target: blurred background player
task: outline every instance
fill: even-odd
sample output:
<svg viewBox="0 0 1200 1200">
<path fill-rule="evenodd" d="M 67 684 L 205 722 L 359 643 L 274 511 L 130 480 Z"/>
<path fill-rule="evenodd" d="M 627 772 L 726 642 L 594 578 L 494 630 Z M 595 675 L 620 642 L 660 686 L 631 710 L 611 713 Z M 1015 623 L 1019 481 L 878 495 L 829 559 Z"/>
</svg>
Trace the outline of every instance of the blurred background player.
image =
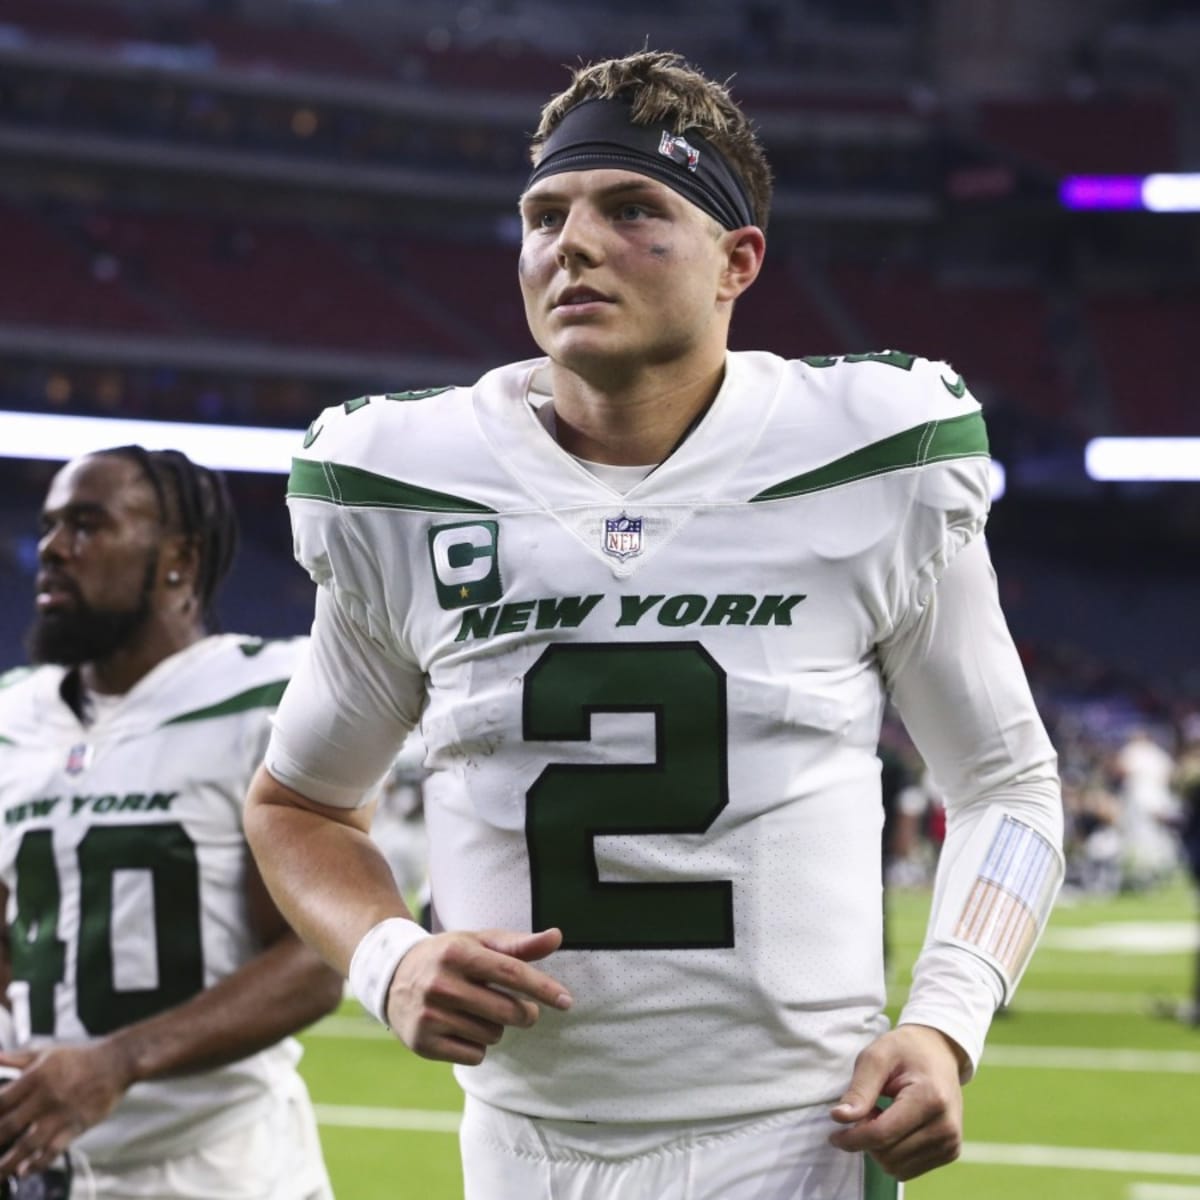
<svg viewBox="0 0 1200 1200">
<path fill-rule="evenodd" d="M 1194 713 L 1184 718 L 1181 735 L 1182 745 L 1173 778 L 1181 806 L 1181 839 L 1188 870 L 1200 901 L 1200 713 Z M 1198 932 L 1192 998 L 1178 1008 L 1178 1016 L 1189 1024 L 1200 1026 L 1200 934 Z"/>
<path fill-rule="evenodd" d="M 324 1200 L 331 1196 L 308 1094 L 296 1070 L 299 1048 L 288 1038 L 336 1006 L 341 983 L 287 927 L 265 893 L 242 834 L 242 796 L 267 740 L 270 718 L 302 645 L 215 634 L 215 601 L 236 549 L 236 520 L 222 477 L 178 454 L 124 446 L 78 458 L 54 476 L 42 509 L 35 619 L 28 639 L 33 668 L 9 673 L 0 694 L 0 877 L 7 918 L 4 970 L 14 1041 L 0 1059 L 22 1073 L 0 1090 L 0 1176 L 42 1169 L 69 1147 L 91 1181 L 83 1196 Z"/>
<path fill-rule="evenodd" d="M 1143 727 L 1132 730 L 1114 755 L 1112 769 L 1118 803 L 1118 825 L 1122 848 L 1122 886 L 1129 890 L 1140 890 L 1161 884 L 1178 873 L 1180 857 L 1178 834 L 1180 808 L 1171 786 L 1175 762 L 1170 752 Z"/>
</svg>

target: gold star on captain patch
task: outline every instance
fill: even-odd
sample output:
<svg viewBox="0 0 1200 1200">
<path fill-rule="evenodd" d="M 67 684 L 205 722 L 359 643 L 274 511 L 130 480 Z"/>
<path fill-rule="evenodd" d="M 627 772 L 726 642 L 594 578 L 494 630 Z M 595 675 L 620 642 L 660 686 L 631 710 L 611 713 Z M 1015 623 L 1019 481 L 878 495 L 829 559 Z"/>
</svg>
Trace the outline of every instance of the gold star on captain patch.
<svg viewBox="0 0 1200 1200">
<path fill-rule="evenodd" d="M 460 587 L 459 594 L 460 598 L 465 600 L 469 597 L 470 593 L 469 588 L 464 585 Z"/>
</svg>

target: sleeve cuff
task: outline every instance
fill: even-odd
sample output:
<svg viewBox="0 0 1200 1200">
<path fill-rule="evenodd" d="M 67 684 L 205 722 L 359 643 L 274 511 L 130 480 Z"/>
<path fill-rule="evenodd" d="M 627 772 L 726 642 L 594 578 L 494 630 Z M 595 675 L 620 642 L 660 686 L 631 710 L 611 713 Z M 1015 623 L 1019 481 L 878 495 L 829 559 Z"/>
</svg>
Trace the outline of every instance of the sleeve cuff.
<svg viewBox="0 0 1200 1200">
<path fill-rule="evenodd" d="M 919 1024 L 937 1029 L 958 1044 L 967 1056 L 968 1064 L 961 1081 L 966 1083 L 977 1071 L 992 1018 L 1003 997 L 1002 984 L 995 970 L 973 954 L 953 946 L 931 945 L 924 949 L 916 964 L 912 989 L 897 1024 Z"/>
<path fill-rule="evenodd" d="M 264 765 L 269 774 L 280 783 L 303 796 L 320 804 L 343 809 L 355 809 L 361 807 L 376 792 L 384 777 L 371 786 L 366 788 L 338 785 L 317 777 L 303 770 L 294 758 L 286 753 L 277 729 L 273 734 L 267 748 Z"/>
</svg>

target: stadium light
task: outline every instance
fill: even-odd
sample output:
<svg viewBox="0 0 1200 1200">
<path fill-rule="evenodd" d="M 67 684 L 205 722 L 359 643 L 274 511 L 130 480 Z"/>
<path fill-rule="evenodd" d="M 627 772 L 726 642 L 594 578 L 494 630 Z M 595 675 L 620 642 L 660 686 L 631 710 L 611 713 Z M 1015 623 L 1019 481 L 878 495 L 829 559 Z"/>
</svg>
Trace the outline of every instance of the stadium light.
<svg viewBox="0 0 1200 1200">
<path fill-rule="evenodd" d="M 1129 210 L 1141 208 L 1142 178 L 1137 176 L 1070 176 L 1061 181 L 1059 194 L 1062 207 L 1073 210 Z"/>
<path fill-rule="evenodd" d="M 1066 176 L 1060 183 L 1059 195 L 1062 206 L 1072 210 L 1108 210 L 1149 211 L 1159 213 L 1200 212 L 1200 173 L 1156 173 L 1143 176 L 1109 175 Z"/>
<path fill-rule="evenodd" d="M 179 449 L 201 464 L 218 470 L 287 474 L 293 457 L 302 444 L 303 430 L 28 413 L 0 411 L 0 458 L 64 461 L 92 451 L 124 444 L 138 444 L 150 449 Z M 1003 465 L 993 459 L 990 464 L 992 500 L 998 500 L 1005 492 L 1006 474 Z"/>
<path fill-rule="evenodd" d="M 1200 482 L 1200 438 L 1178 437 L 1102 437 L 1090 440 L 1085 449 L 1085 468 L 1089 477 L 1098 481 L 1148 482 Z"/>
<path fill-rule="evenodd" d="M 1200 174 L 1155 174 L 1147 177 L 1143 184 L 1142 196 L 1144 207 L 1153 212 L 1200 212 Z"/>
<path fill-rule="evenodd" d="M 64 461 L 92 451 L 125 444 L 138 444 L 150 449 L 176 449 L 184 452 L 194 461 L 208 467 L 221 470 L 287 474 L 293 453 L 302 445 L 303 430 L 12 412 L 0 412 L 0 457 L 57 461 Z"/>
</svg>

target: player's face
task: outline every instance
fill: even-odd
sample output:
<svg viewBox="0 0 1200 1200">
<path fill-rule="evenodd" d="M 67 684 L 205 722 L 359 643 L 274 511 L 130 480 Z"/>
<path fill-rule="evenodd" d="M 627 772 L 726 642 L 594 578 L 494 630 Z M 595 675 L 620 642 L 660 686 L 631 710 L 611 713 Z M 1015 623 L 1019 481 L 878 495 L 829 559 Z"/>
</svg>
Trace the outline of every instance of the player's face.
<svg viewBox="0 0 1200 1200">
<path fill-rule="evenodd" d="M 162 526 L 155 494 L 134 463 L 119 457 L 85 457 L 69 463 L 53 479 L 42 511 L 34 622 L 29 638 L 32 661 L 75 665 L 102 659 L 131 642 L 148 623 L 153 609 Z"/>
<path fill-rule="evenodd" d="M 521 199 L 523 231 L 520 277 L 528 324 L 537 343 L 551 359 L 586 376 L 599 369 L 682 362 L 692 354 L 724 347 L 729 315 L 725 276 L 728 261 L 723 230 L 700 209 L 658 181 L 624 170 L 598 169 L 552 175 L 535 183 Z"/>
</svg>

